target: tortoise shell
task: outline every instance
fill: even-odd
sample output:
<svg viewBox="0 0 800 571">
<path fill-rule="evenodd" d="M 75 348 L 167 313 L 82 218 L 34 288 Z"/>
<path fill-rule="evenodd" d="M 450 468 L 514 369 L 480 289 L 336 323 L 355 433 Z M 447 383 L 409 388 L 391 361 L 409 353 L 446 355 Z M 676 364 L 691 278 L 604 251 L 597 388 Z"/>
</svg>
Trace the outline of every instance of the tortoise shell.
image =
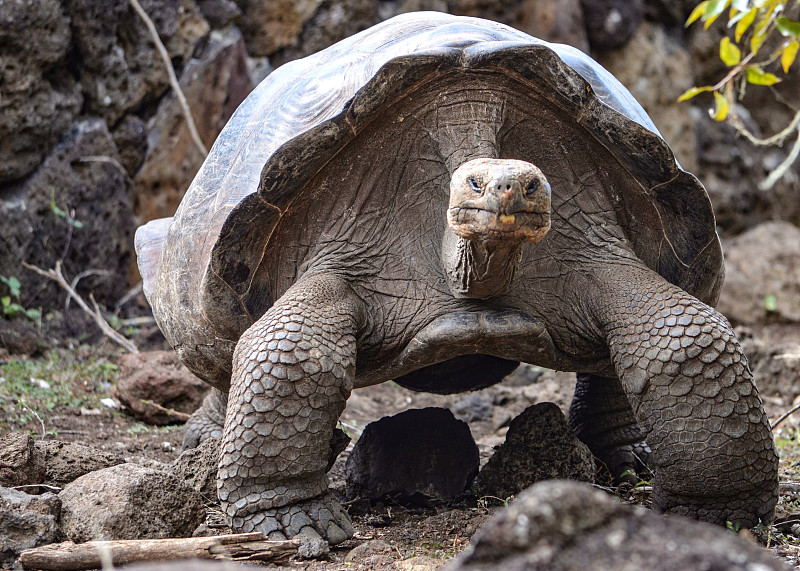
<svg viewBox="0 0 800 571">
<path fill-rule="evenodd" d="M 136 241 L 144 288 L 161 329 L 188 367 L 212 385 L 227 389 L 235 341 L 302 275 L 311 271 L 342 271 L 367 283 L 376 321 L 383 322 L 392 341 L 378 340 L 370 360 L 400 351 L 424 316 L 419 301 L 440 289 L 439 253 L 451 166 L 442 149 L 459 147 L 452 140 L 444 147 L 436 127 L 437 113 L 451 104 L 475 112 L 466 122 L 477 129 L 496 124 L 499 156 L 527 160 L 542 168 L 553 188 L 553 227 L 541 244 L 527 244 L 518 279 L 542 295 L 542 311 L 528 311 L 548 326 L 547 312 L 558 304 L 554 277 L 579 269 L 584 252 L 629 249 L 650 268 L 709 305 L 716 302 L 725 270 L 709 197 L 696 177 L 682 170 L 645 111 L 609 72 L 576 48 L 542 41 L 499 23 L 438 13 L 419 12 L 398 16 L 306 58 L 285 64 L 267 77 L 242 104 L 221 133 L 172 219 L 154 221 L 138 229 Z M 569 339 L 553 337 L 567 357 L 540 365 L 577 370 L 586 367 L 570 360 Z M 370 375 L 379 367 L 368 364 L 356 373 Z"/>
</svg>

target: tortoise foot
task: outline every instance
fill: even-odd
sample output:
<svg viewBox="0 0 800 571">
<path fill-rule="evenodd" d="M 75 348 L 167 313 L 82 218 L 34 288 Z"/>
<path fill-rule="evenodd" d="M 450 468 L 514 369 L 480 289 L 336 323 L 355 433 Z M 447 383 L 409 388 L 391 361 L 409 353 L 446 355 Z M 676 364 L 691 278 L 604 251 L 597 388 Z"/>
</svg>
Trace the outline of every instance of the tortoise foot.
<svg viewBox="0 0 800 571">
<path fill-rule="evenodd" d="M 330 545 L 336 545 L 353 537 L 354 529 L 348 514 L 329 491 L 319 496 L 300 502 L 262 511 L 239 518 L 234 518 L 234 528 L 243 532 L 260 531 L 272 540 L 288 539 L 299 535 L 304 537 L 306 544 L 313 548 L 314 541 L 319 537 Z"/>
<path fill-rule="evenodd" d="M 721 525 L 731 524 L 738 527 L 751 528 L 759 524 L 766 524 L 774 520 L 775 514 L 775 503 L 774 499 L 775 491 L 772 487 L 768 487 L 748 497 L 735 496 L 727 498 L 691 497 L 670 493 L 655 484 L 654 489 L 653 510 L 661 513 L 682 515 L 698 520 Z"/>
<path fill-rule="evenodd" d="M 598 454 L 599 459 L 609 471 L 614 480 L 615 485 L 625 482 L 635 486 L 642 480 L 648 480 L 652 479 L 652 473 L 648 465 L 652 451 L 644 440 L 634 444 L 622 445 L 605 450 Z"/>
</svg>

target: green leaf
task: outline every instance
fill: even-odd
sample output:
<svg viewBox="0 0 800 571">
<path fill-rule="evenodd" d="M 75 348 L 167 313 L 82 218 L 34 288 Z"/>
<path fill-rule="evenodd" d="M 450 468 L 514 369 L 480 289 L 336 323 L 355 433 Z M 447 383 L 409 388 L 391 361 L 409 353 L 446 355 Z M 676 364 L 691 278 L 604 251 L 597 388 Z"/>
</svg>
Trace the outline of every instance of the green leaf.
<svg viewBox="0 0 800 571">
<path fill-rule="evenodd" d="M 735 30 L 735 38 L 736 42 L 739 42 L 742 36 L 754 21 L 756 16 L 758 12 L 758 8 L 753 8 L 747 12 L 737 24 Z"/>
<path fill-rule="evenodd" d="M 731 42 L 729 37 L 725 36 L 720 42 L 720 58 L 727 67 L 732 67 L 740 63 L 741 59 L 741 51 L 735 44 Z"/>
<path fill-rule="evenodd" d="M 789 19 L 782 16 L 777 18 L 776 22 L 776 26 L 779 32 L 784 36 L 800 36 L 800 23 Z"/>
<path fill-rule="evenodd" d="M 1 298 L 0 297 L 0 302 L 4 307 L 8 307 L 11 303 L 11 299 L 9 296 L 5 296 Z"/>
<path fill-rule="evenodd" d="M 724 121 L 728 114 L 729 110 L 729 103 L 725 97 L 716 90 L 714 93 L 715 104 L 715 108 L 709 111 L 710 116 L 716 121 Z"/>
<path fill-rule="evenodd" d="M 56 205 L 55 201 L 51 201 L 51 210 L 55 216 L 63 218 L 66 218 L 66 212 L 61 209 Z"/>
<path fill-rule="evenodd" d="M 758 66 L 749 66 L 746 71 L 746 79 L 748 83 L 755 85 L 773 85 L 781 81 L 777 76 L 771 73 L 765 72 Z"/>
<path fill-rule="evenodd" d="M 696 6 L 692 11 L 690 15 L 685 24 L 685 27 L 688 27 L 697 20 L 704 15 L 709 3 L 709 0 L 705 0 Z"/>
<path fill-rule="evenodd" d="M 681 102 L 688 100 L 703 92 L 707 92 L 713 89 L 709 86 L 704 86 L 702 87 L 693 87 L 689 89 L 679 96 L 678 101 Z"/>
<path fill-rule="evenodd" d="M 723 13 L 725 9 L 732 0 L 710 0 L 703 16 L 704 25 L 704 29 L 708 29 L 719 16 Z"/>
<path fill-rule="evenodd" d="M 775 312 L 777 308 L 777 297 L 773 294 L 767 294 L 764 299 L 764 307 L 767 312 Z"/>
<path fill-rule="evenodd" d="M 797 56 L 798 50 L 800 47 L 800 43 L 797 39 L 793 41 L 783 49 L 781 56 L 781 63 L 784 73 L 788 73 L 789 69 Z"/>
<path fill-rule="evenodd" d="M 41 311 L 38 309 L 28 309 L 24 311 L 27 318 L 33 321 L 37 321 L 41 319 Z"/>
<path fill-rule="evenodd" d="M 749 6 L 749 0 L 733 0 L 731 4 L 732 8 L 740 12 L 744 12 L 748 10 Z"/>
</svg>

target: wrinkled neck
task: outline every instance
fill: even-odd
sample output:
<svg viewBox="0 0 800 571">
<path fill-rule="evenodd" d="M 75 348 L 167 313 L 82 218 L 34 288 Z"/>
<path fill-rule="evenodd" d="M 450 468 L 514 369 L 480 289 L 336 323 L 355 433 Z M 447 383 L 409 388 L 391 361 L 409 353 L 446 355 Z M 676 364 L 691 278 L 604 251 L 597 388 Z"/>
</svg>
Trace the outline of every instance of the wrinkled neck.
<svg viewBox="0 0 800 571">
<path fill-rule="evenodd" d="M 486 299 L 500 295 L 508 291 L 520 262 L 522 251 L 522 243 L 513 243 L 487 244 L 459 237 L 447 226 L 444 234 L 442 246 L 442 263 L 448 286 L 453 296 L 457 298 Z"/>
</svg>

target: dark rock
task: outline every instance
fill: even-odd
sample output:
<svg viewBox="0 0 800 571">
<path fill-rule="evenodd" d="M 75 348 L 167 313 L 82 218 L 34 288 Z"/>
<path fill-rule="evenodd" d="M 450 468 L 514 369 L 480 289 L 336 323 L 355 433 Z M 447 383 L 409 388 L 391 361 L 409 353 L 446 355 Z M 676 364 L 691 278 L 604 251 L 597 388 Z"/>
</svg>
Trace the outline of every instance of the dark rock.
<svg viewBox="0 0 800 571">
<path fill-rule="evenodd" d="M 148 424 L 165 425 L 185 422 L 190 414 L 199 408 L 210 387 L 190 372 L 180 361 L 174 351 L 153 351 L 134 354 L 126 354 L 119 357 L 120 375 L 114 391 L 115 396 L 127 407 L 132 415 Z"/>
<path fill-rule="evenodd" d="M 0 439 L 0 486 L 11 487 L 25 485 L 39 484 L 45 482 L 45 457 L 43 453 L 37 450 L 33 440 L 29 434 L 21 432 L 10 432 Z"/>
<path fill-rule="evenodd" d="M 81 60 L 80 79 L 86 101 L 86 111 L 102 116 L 109 124 L 114 124 L 121 117 L 144 101 L 160 96 L 168 86 L 167 71 L 142 20 L 126 0 L 65 0 L 72 22 L 77 53 Z M 144 0 L 140 3 L 154 23 L 158 33 L 170 53 L 173 65 L 179 69 L 190 57 L 198 40 L 207 34 L 208 27 L 192 0 Z"/>
<path fill-rule="evenodd" d="M 203 16 L 213 28 L 222 28 L 226 26 L 242 15 L 242 11 L 233 0 L 198 0 L 197 3 L 199 9 Z"/>
<path fill-rule="evenodd" d="M 582 484 L 566 481 L 550 481 L 537 484 L 519 495 L 517 499 L 487 522 L 472 540 L 472 548 L 446 567 L 446 571 L 517 571 L 593 569 L 675 571 L 690 569 L 761 570 L 786 569 L 774 556 L 759 546 L 747 542 L 723 528 L 677 516 L 662 517 L 640 507 L 629 507 L 603 492 Z"/>
<path fill-rule="evenodd" d="M 472 394 L 453 404 L 453 412 L 455 417 L 466 422 L 482 421 L 491 419 L 493 414 L 493 408 L 490 402 L 476 394 Z"/>
<path fill-rule="evenodd" d="M 256 56 L 269 56 L 282 48 L 295 44 L 306 25 L 316 13 L 323 0 L 238 0 L 244 14 L 241 20 L 242 31 L 247 42 L 248 54 Z"/>
<path fill-rule="evenodd" d="M 790 223 L 777 221 L 763 223 L 738 236 L 725 240 L 726 266 L 726 277 L 717 307 L 719 311 L 733 321 L 744 324 L 763 323 L 769 319 L 800 323 L 800 229 Z"/>
<path fill-rule="evenodd" d="M 348 499 L 360 497 L 375 500 L 389 498 L 402 503 L 427 503 L 458 498 L 464 494 L 477 473 L 479 460 L 478 450 L 466 423 L 457 420 L 448 409 L 426 408 L 406 411 L 391 417 L 385 417 L 368 425 L 355 445 L 346 463 L 346 482 Z"/>
<path fill-rule="evenodd" d="M 5 0 L 0 6 L 0 183 L 19 179 L 31 172 L 38 166 L 81 109 L 82 99 L 77 83 L 62 69 L 54 66 L 67 53 L 71 38 L 69 20 L 63 14 L 59 0 Z M 5 199 L 4 194 L 0 189 L 0 198 Z"/>
<path fill-rule="evenodd" d="M 12 489 L 0 487 L 0 557 L 0 568 L 11 569 L 19 555 L 24 550 L 60 541 L 62 537 L 58 524 L 61 507 L 61 502 L 56 494 L 48 493 L 37 495 L 31 495 Z"/>
<path fill-rule="evenodd" d="M 277 66 L 287 61 L 310 55 L 371 26 L 379 21 L 376 4 L 373 0 L 350 0 L 346 2 L 327 1 L 317 2 L 319 7 L 312 17 L 302 29 L 296 40 L 270 57 L 270 62 Z"/>
<path fill-rule="evenodd" d="M 186 450 L 173 462 L 172 471 L 175 475 L 204 497 L 205 501 L 209 503 L 218 503 L 216 486 L 217 474 L 220 452 L 220 439 L 212 437 L 203 441 L 198 447 Z"/>
<path fill-rule="evenodd" d="M 76 290 L 86 298 L 91 291 L 99 303 L 113 303 L 125 294 L 132 253 L 133 224 L 127 176 L 120 164 L 113 141 L 104 123 L 95 119 L 76 122 L 34 174 L 23 183 L 9 189 L 0 202 L 0 244 L 0 275 L 16 275 L 21 283 L 21 304 L 25 307 L 40 307 L 46 310 L 63 308 L 64 292 L 53 282 L 21 267 L 21 262 L 25 261 L 45 269 L 54 267 L 56 260 L 63 259 L 63 271 L 68 281 L 88 269 L 93 271 L 78 282 Z"/>
<path fill-rule="evenodd" d="M 114 129 L 113 134 L 114 141 L 119 153 L 120 161 L 129 176 L 133 177 L 143 162 L 147 151 L 147 131 L 144 121 L 135 115 L 129 114 L 122 118 Z"/>
<path fill-rule="evenodd" d="M 593 457 L 587 446 L 574 436 L 561 409 L 553 403 L 546 402 L 530 406 L 511 422 L 504 442 L 479 472 L 477 483 L 482 493 L 503 498 L 516 494 L 537 481 L 549 479 L 569 479 L 590 482 L 594 481 L 595 466 Z"/>
<path fill-rule="evenodd" d="M 41 338 L 34 322 L 28 319 L 20 317 L 13 319 L 0 319 L 0 349 L 5 349 L 9 355 L 22 355 L 35 356 L 45 349 L 46 345 Z"/>
<path fill-rule="evenodd" d="M 134 209 L 138 218 L 143 221 L 172 216 L 205 157 L 195 145 L 190 135 L 181 106 L 174 95 L 170 94 L 160 101 L 158 110 L 148 123 L 148 147 L 146 157 L 134 180 Z M 241 35 L 235 27 L 226 30 L 213 32 L 205 49 L 187 63 L 179 80 L 192 112 L 198 131 L 206 147 L 210 146 L 235 110 L 253 88 L 247 65 L 247 56 Z"/>
<path fill-rule="evenodd" d="M 62 487 L 87 473 L 123 463 L 124 459 L 116 455 L 98 450 L 81 444 L 69 442 L 40 440 L 35 443 L 36 449 L 44 454 L 46 466 L 46 476 L 45 483 L 58 487 Z"/>
<path fill-rule="evenodd" d="M 601 51 L 617 49 L 625 45 L 636 31 L 643 19 L 645 11 L 643 0 L 581 0 L 581 3 L 590 46 L 594 50 Z"/>
<path fill-rule="evenodd" d="M 205 509 L 201 495 L 172 474 L 127 463 L 86 474 L 66 486 L 59 494 L 62 504 L 61 524 L 64 532 L 71 541 L 80 542 L 96 539 L 123 539 L 179 537 L 188 537 L 205 518 Z"/>
</svg>

